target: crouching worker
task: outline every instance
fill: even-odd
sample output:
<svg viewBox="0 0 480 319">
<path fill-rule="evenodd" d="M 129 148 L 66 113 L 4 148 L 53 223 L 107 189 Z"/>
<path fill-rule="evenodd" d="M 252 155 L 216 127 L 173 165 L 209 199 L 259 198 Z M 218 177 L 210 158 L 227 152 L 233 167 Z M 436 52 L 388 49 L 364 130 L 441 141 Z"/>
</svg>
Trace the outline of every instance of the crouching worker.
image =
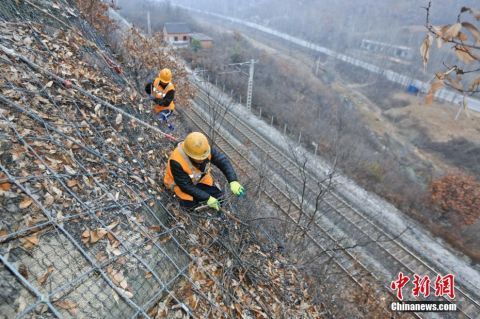
<svg viewBox="0 0 480 319">
<path fill-rule="evenodd" d="M 158 115 L 163 122 L 167 122 L 168 117 L 172 114 L 175 109 L 175 105 L 174 101 L 175 95 L 175 88 L 172 82 L 172 74 L 170 69 L 165 68 L 160 71 L 158 76 L 152 81 L 148 82 L 145 86 L 145 90 L 147 94 L 151 96 L 153 101 L 155 105 L 153 109 L 154 113 Z"/>
<path fill-rule="evenodd" d="M 244 196 L 244 187 L 237 181 L 237 177 L 233 167 L 227 157 L 216 149 L 210 147 L 207 137 L 203 134 L 198 132 L 193 132 L 188 134 L 184 141 L 179 143 L 170 156 L 168 162 L 164 178 L 164 183 L 166 187 L 174 192 L 179 199 L 182 207 L 189 208 L 193 208 L 198 205 L 206 202 L 209 207 L 217 210 L 221 209 L 219 200 L 223 195 L 221 190 L 214 185 L 214 181 L 211 172 L 211 163 L 219 168 L 228 180 L 232 193 L 238 196 Z"/>
</svg>

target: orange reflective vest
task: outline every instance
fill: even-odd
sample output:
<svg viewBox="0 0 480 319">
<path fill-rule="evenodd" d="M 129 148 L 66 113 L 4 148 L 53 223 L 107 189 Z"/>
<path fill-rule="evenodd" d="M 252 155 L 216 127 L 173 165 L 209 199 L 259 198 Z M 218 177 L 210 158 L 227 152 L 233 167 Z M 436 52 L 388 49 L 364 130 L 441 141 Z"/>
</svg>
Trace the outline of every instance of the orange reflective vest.
<svg viewBox="0 0 480 319">
<path fill-rule="evenodd" d="M 175 90 L 174 86 L 171 82 L 163 89 L 160 84 L 160 78 L 156 78 L 153 83 L 153 90 L 152 95 L 156 98 L 163 98 L 170 91 Z M 169 110 L 173 111 L 175 108 L 175 104 L 173 100 L 172 100 L 170 104 L 166 106 L 155 105 L 154 110 L 155 114 L 165 110 Z"/>
<path fill-rule="evenodd" d="M 181 199 L 189 201 L 193 201 L 193 197 L 190 195 L 182 191 L 175 183 L 173 175 L 170 166 L 170 160 L 174 160 L 180 164 L 184 172 L 189 175 L 194 185 L 199 183 L 208 185 L 213 186 L 214 182 L 211 173 L 211 169 L 210 162 L 206 164 L 204 171 L 200 171 L 196 166 L 194 166 L 190 159 L 185 153 L 182 148 L 183 141 L 181 142 L 170 155 L 167 166 L 164 178 L 164 184 L 167 188 L 171 190 Z M 211 153 L 208 157 L 208 160 L 211 160 Z"/>
</svg>

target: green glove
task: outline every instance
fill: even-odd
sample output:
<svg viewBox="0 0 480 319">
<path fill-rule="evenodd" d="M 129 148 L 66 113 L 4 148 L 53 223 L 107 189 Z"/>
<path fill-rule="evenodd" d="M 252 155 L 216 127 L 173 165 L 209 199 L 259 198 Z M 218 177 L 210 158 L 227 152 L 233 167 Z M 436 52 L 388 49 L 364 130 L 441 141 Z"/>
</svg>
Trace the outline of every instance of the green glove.
<svg viewBox="0 0 480 319">
<path fill-rule="evenodd" d="M 218 211 L 220 209 L 220 205 L 219 201 L 215 198 L 211 196 L 210 196 L 207 202 L 207 205 L 212 208 Z"/>
<path fill-rule="evenodd" d="M 233 194 L 234 194 L 240 197 L 244 196 L 245 192 L 245 190 L 243 186 L 237 181 L 232 181 L 230 184 L 230 188 Z"/>
</svg>

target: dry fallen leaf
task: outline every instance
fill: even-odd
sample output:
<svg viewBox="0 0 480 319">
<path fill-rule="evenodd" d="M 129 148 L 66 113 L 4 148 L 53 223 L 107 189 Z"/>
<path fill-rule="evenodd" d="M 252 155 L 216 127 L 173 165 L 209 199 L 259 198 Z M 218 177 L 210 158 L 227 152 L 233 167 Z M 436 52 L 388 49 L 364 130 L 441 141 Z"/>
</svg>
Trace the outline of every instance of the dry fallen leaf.
<svg viewBox="0 0 480 319">
<path fill-rule="evenodd" d="M 135 180 L 140 183 L 143 183 L 144 182 L 139 176 L 135 175 L 131 175 L 131 178 Z"/>
<path fill-rule="evenodd" d="M 48 207 L 52 205 L 54 202 L 54 198 L 50 193 L 46 193 L 45 196 L 44 206 Z"/>
<path fill-rule="evenodd" d="M 107 237 L 110 243 L 111 244 L 115 243 L 117 241 L 115 237 L 112 233 L 108 232 L 107 235 Z"/>
<path fill-rule="evenodd" d="M 128 285 L 125 279 L 120 282 L 120 287 L 124 288 L 122 289 L 127 289 Z"/>
<path fill-rule="evenodd" d="M 114 269 L 115 273 L 113 275 L 114 282 L 117 284 L 118 284 L 122 281 L 124 280 L 124 276 L 123 275 L 120 271 L 115 271 Z"/>
<path fill-rule="evenodd" d="M 468 41 L 468 37 L 467 34 L 463 33 L 464 32 L 459 32 L 457 36 L 457 38 L 461 41 L 465 42 Z"/>
<path fill-rule="evenodd" d="M 86 230 L 82 233 L 82 241 L 85 245 L 89 243 L 90 237 L 90 230 L 88 229 Z"/>
<path fill-rule="evenodd" d="M 5 191 L 6 191 L 10 190 L 11 186 L 11 184 L 9 183 L 1 183 L 0 186 L 0 190 Z"/>
<path fill-rule="evenodd" d="M 115 123 L 118 125 L 122 123 L 122 114 L 118 114 L 116 118 Z"/>
<path fill-rule="evenodd" d="M 39 244 L 39 234 L 37 233 L 34 234 L 20 239 L 22 243 L 22 246 L 26 249 L 30 249 Z"/>
<path fill-rule="evenodd" d="M 41 215 L 43 216 L 27 216 L 26 219 L 26 223 L 27 227 L 31 227 L 38 224 L 48 220 L 45 216 Z"/>
<path fill-rule="evenodd" d="M 102 239 L 108 232 L 104 229 L 100 228 L 92 231 L 90 231 L 90 243 L 95 243 Z"/>
<path fill-rule="evenodd" d="M 115 221 L 117 222 L 114 222 L 107 226 L 107 229 L 112 230 L 119 224 L 119 221 Z"/>
<path fill-rule="evenodd" d="M 0 190 L 6 191 L 10 190 L 11 186 L 11 184 L 7 182 L 4 182 L 4 180 L 7 180 L 7 176 L 2 172 L 1 174 L 0 172 L 0 180 L 2 180 L 2 182 L 0 182 Z"/>
<path fill-rule="evenodd" d="M 469 90 L 472 91 L 473 91 L 479 88 L 480 86 L 480 77 L 477 77 L 470 85 Z"/>
<path fill-rule="evenodd" d="M 155 232 L 160 232 L 162 231 L 162 227 L 160 226 L 149 226 L 148 229 Z"/>
<path fill-rule="evenodd" d="M 25 198 L 20 202 L 19 207 L 20 209 L 24 209 L 30 206 L 33 202 L 31 198 L 27 197 L 28 198 Z"/>
<path fill-rule="evenodd" d="M 191 294 L 188 298 L 188 302 L 191 309 L 192 308 L 194 310 L 196 309 L 198 305 L 199 299 L 195 294 Z"/>
<path fill-rule="evenodd" d="M 118 295 L 115 291 L 112 291 L 112 294 L 113 298 L 117 304 L 119 303 L 120 299 Z"/>
<path fill-rule="evenodd" d="M 119 291 L 123 293 L 126 297 L 130 299 L 133 298 L 133 294 L 130 292 L 121 288 L 118 288 Z"/>
<path fill-rule="evenodd" d="M 429 105 L 433 103 L 433 101 L 436 91 L 441 88 L 444 84 L 444 82 L 442 81 L 436 81 L 434 82 L 433 82 L 426 96 L 425 101 L 426 104 Z"/>
<path fill-rule="evenodd" d="M 427 35 L 422 43 L 421 48 L 420 46 L 420 51 L 423 61 L 424 67 L 425 69 L 428 62 L 430 53 L 430 49 L 433 41 L 433 37 L 431 34 L 427 34 Z"/>
<path fill-rule="evenodd" d="M 68 89 L 72 87 L 72 82 L 68 80 L 65 80 L 63 83 L 63 85 L 66 86 L 64 87 Z"/>
<path fill-rule="evenodd" d="M 244 315 L 243 317 L 243 312 L 240 305 L 237 303 L 235 303 L 234 306 L 235 310 L 237 311 L 241 318 L 242 317 L 243 319 Z"/>
<path fill-rule="evenodd" d="M 50 189 L 52 191 L 59 197 L 63 195 L 63 192 L 61 190 L 54 186 L 51 186 Z"/>
<path fill-rule="evenodd" d="M 49 266 L 46 271 L 41 277 L 37 279 L 37 281 L 39 284 L 39 285 L 43 286 L 46 282 L 52 272 L 53 272 L 54 268 L 53 266 Z"/>
<path fill-rule="evenodd" d="M 447 29 L 443 35 L 443 39 L 444 38 L 448 41 L 452 40 L 453 38 L 457 37 L 462 27 L 462 24 L 460 23 L 455 23 Z"/>
<path fill-rule="evenodd" d="M 169 235 L 165 237 L 160 240 L 160 243 L 164 244 L 165 243 L 169 241 L 172 237 L 173 236 Z"/>
<path fill-rule="evenodd" d="M 66 310 L 73 316 L 75 316 L 77 312 L 77 304 L 74 302 L 70 300 L 61 300 L 54 303 L 54 304 L 60 308 Z"/>
<path fill-rule="evenodd" d="M 475 40 L 475 44 L 478 45 L 480 45 L 480 31 L 472 24 L 468 22 L 462 22 L 462 26 L 470 32 Z"/>
<path fill-rule="evenodd" d="M 455 52 L 458 58 L 465 63 L 470 63 L 476 61 L 476 59 L 473 53 L 469 48 L 465 46 L 458 45 L 456 46 L 455 47 Z"/>
<path fill-rule="evenodd" d="M 73 175 L 74 174 L 76 174 L 76 172 L 73 168 L 68 165 L 64 165 L 64 168 L 66 172 Z"/>
<path fill-rule="evenodd" d="M 18 271 L 24 278 L 28 279 L 28 270 L 25 264 L 21 263 L 18 268 Z"/>
<path fill-rule="evenodd" d="M 78 185 L 78 181 L 76 180 L 68 180 L 67 182 L 67 186 L 70 187 L 70 188 L 75 186 Z"/>
</svg>

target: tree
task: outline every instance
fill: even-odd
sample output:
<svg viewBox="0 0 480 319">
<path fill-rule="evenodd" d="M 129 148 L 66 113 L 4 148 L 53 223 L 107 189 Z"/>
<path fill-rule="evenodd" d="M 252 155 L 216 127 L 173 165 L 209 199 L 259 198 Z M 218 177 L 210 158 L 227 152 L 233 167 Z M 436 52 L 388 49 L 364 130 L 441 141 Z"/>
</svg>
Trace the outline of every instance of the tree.
<svg viewBox="0 0 480 319">
<path fill-rule="evenodd" d="M 198 52 L 202 47 L 200 41 L 196 40 L 197 39 L 192 39 L 191 43 L 191 47 L 194 52 Z"/>
<path fill-rule="evenodd" d="M 109 4 L 105 3 L 100 0 L 77 0 L 76 2 L 79 9 L 83 17 L 103 35 L 103 36 L 108 37 L 117 27 L 114 21 L 108 17 L 108 12 Z"/>
<path fill-rule="evenodd" d="M 430 188 L 430 198 L 433 204 L 441 209 L 443 213 L 448 214 L 455 214 L 448 216 L 449 218 L 456 217 L 465 224 L 469 225 L 475 223 L 480 217 L 480 184 L 474 177 L 455 173 L 450 173 L 433 181 Z"/>
<path fill-rule="evenodd" d="M 444 62 L 444 70 L 436 73 L 430 89 L 426 97 L 427 105 L 432 102 L 436 91 L 445 86 L 451 88 L 465 95 L 474 95 L 480 92 L 480 32 L 478 27 L 480 18 L 480 10 L 470 8 L 466 7 L 462 7 L 458 15 L 455 23 L 444 25 L 433 25 L 430 20 L 431 0 L 426 8 L 426 23 L 427 33 L 420 49 L 425 68 L 427 65 L 434 40 L 436 40 L 437 47 L 440 48 L 445 44 L 451 44 L 451 50 L 455 53 L 457 60 L 455 64 L 451 65 Z"/>
</svg>

